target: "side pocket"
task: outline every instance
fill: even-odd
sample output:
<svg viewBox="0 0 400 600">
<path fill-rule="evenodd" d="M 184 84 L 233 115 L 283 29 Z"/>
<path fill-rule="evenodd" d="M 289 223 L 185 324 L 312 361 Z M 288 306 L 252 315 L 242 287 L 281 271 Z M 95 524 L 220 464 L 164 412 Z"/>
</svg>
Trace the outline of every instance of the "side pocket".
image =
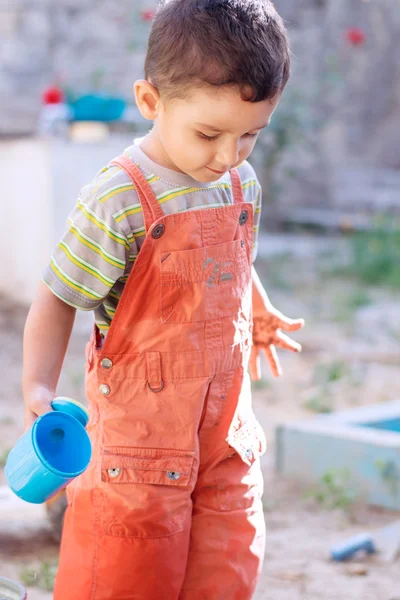
<svg viewBox="0 0 400 600">
<path fill-rule="evenodd" d="M 265 434 L 261 426 L 255 418 L 253 418 L 232 431 L 227 438 L 228 445 L 235 450 L 240 456 L 243 461 L 250 466 L 252 465 L 254 461 L 265 453 L 267 444 Z"/>
<path fill-rule="evenodd" d="M 183 530 L 187 519 L 190 519 L 191 506 L 189 485 L 193 466 L 194 452 L 176 450 L 124 447 L 107 447 L 104 451 L 102 462 L 103 503 L 103 529 L 105 534 L 118 537 L 149 538 L 167 537 Z"/>
</svg>

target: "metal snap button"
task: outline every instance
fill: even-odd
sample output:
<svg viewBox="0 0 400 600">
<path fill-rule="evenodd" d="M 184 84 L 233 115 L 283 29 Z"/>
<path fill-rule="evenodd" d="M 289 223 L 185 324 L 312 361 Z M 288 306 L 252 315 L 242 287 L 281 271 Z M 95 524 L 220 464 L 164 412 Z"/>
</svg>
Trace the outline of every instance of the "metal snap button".
<svg viewBox="0 0 400 600">
<path fill-rule="evenodd" d="M 110 394 L 110 387 L 106 384 L 102 384 L 99 386 L 99 390 L 102 395 L 106 396 Z"/>
<path fill-rule="evenodd" d="M 240 225 L 244 225 L 247 222 L 248 218 L 248 211 L 244 210 L 243 210 L 240 215 L 239 219 L 239 223 Z"/>
<path fill-rule="evenodd" d="M 253 452 L 251 448 L 249 448 L 245 450 L 245 454 L 244 452 L 246 458 L 251 459 L 253 456 Z"/>
<path fill-rule="evenodd" d="M 165 230 L 165 226 L 162 224 L 157 224 L 152 231 L 152 236 L 154 239 L 158 239 L 159 238 L 164 234 Z"/>
<path fill-rule="evenodd" d="M 101 362 L 101 366 L 106 369 L 111 369 L 113 365 L 113 363 L 111 359 L 107 358 L 103 358 Z"/>
<path fill-rule="evenodd" d="M 108 475 L 113 478 L 118 477 L 120 473 L 120 469 L 118 468 L 112 468 L 107 470 Z"/>
<path fill-rule="evenodd" d="M 178 472 L 172 471 L 168 471 L 166 474 L 168 479 L 174 480 L 178 480 L 180 477 L 180 473 Z"/>
</svg>

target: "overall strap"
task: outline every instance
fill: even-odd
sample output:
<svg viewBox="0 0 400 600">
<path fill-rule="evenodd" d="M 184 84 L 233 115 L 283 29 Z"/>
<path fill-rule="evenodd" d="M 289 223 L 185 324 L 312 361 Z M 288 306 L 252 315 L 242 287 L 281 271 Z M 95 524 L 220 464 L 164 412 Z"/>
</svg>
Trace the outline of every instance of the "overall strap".
<svg viewBox="0 0 400 600">
<path fill-rule="evenodd" d="M 145 228 L 147 232 L 154 222 L 165 215 L 164 214 L 151 187 L 140 170 L 132 160 L 126 156 L 122 155 L 112 161 L 111 163 L 119 166 L 126 172 L 132 181 L 136 189 L 142 208 L 144 219 Z"/>
<path fill-rule="evenodd" d="M 242 188 L 241 181 L 239 173 L 237 169 L 231 169 L 230 173 L 232 184 L 233 199 L 235 204 L 239 203 L 243 203 L 245 202 Z"/>
</svg>

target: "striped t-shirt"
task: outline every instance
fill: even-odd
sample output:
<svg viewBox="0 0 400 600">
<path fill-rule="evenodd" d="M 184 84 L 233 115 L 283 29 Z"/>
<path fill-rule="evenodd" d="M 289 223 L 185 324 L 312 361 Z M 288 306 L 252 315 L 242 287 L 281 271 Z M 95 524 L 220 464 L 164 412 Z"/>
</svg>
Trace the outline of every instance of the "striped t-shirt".
<svg viewBox="0 0 400 600">
<path fill-rule="evenodd" d="M 70 305 L 79 309 L 95 311 L 95 321 L 104 335 L 109 328 L 125 284 L 145 238 L 144 220 L 138 196 L 130 178 L 120 167 L 109 164 L 101 170 L 92 182 L 81 190 L 75 207 L 68 220 L 68 228 L 55 250 L 43 278 L 54 294 Z M 233 204 L 232 186 L 229 172 L 214 183 L 199 183 L 189 176 L 161 167 L 148 158 L 137 144 L 139 140 L 123 152 L 137 164 L 149 183 L 165 214 Z M 255 212 L 253 258 L 255 258 L 261 207 L 261 187 L 249 162 L 244 162 L 239 169 L 245 201 L 253 204 Z"/>
</svg>

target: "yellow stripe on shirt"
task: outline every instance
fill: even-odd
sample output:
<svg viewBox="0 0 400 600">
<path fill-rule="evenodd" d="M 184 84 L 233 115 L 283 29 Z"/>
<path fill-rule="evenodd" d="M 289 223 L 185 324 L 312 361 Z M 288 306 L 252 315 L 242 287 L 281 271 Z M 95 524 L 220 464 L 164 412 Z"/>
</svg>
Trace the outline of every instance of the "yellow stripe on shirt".
<svg viewBox="0 0 400 600">
<path fill-rule="evenodd" d="M 130 247 L 128 242 L 126 238 L 117 232 L 113 229 L 104 221 L 98 217 L 87 207 L 80 203 L 77 204 L 78 208 L 86 217 L 90 221 L 96 226 L 103 231 L 104 231 L 107 236 L 108 237 L 117 243 L 122 245 L 129 251 Z"/>
<path fill-rule="evenodd" d="M 82 270 L 86 272 L 91 275 L 97 279 L 107 287 L 110 288 L 114 285 L 115 281 L 103 274 L 100 270 L 96 268 L 91 265 L 86 261 L 77 256 L 67 244 L 65 241 L 61 241 L 58 245 L 64 252 L 70 261 Z"/>
<path fill-rule="evenodd" d="M 221 189 L 230 189 L 231 185 L 228 183 L 222 183 L 224 184 L 219 184 L 205 188 L 186 188 L 188 187 L 178 188 L 170 192 L 164 193 L 157 196 L 157 201 L 158 199 L 159 204 L 163 204 L 169 200 L 182 195 L 189 194 L 197 192 L 206 192 L 210 190 Z M 197 207 L 200 208 L 200 206 Z"/>
<path fill-rule="evenodd" d="M 242 190 L 244 190 L 254 186 L 257 186 L 258 184 L 257 180 L 253 179 L 251 179 L 243 182 L 242 183 Z"/>
<path fill-rule="evenodd" d="M 131 205 L 113 214 L 113 216 L 116 222 L 120 222 L 128 216 L 142 212 L 142 208 L 140 202 L 139 204 Z"/>
<path fill-rule="evenodd" d="M 57 263 L 53 256 L 50 264 L 52 269 L 59 279 L 69 288 L 74 290 L 78 292 L 84 296 L 92 300 L 101 300 L 102 296 L 89 288 L 73 279 L 66 274 Z"/>
<path fill-rule="evenodd" d="M 128 191 L 132 191 L 136 189 L 134 185 L 132 184 L 125 184 L 127 183 L 116 186 L 110 190 L 103 194 L 98 196 L 98 201 L 102 204 L 111 198 L 120 193 Z"/>
<path fill-rule="evenodd" d="M 94 252 L 100 256 L 101 256 L 104 261 L 116 267 L 121 269 L 125 269 L 125 262 L 112 255 L 105 250 L 101 245 L 90 238 L 83 233 L 73 222 L 71 218 L 69 218 L 68 221 L 70 225 L 69 230 L 79 241 L 81 243 Z"/>
</svg>

